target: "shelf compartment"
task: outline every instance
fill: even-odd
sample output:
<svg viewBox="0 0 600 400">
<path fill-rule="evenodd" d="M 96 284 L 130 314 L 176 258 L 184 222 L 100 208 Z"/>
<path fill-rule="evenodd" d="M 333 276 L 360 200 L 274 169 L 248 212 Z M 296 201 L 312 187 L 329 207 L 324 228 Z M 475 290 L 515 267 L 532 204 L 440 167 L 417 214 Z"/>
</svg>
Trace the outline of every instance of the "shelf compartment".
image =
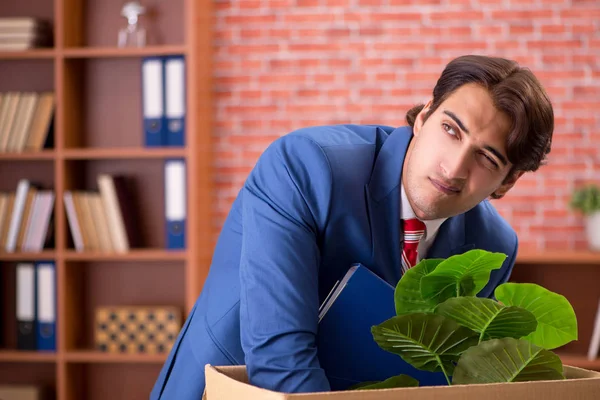
<svg viewBox="0 0 600 400">
<path fill-rule="evenodd" d="M 52 160 L 44 160 L 33 162 L 25 160 L 15 160 L 8 163 L 0 163 L 0 174 L 3 178 L 0 186 L 0 190 L 5 192 L 16 191 L 18 183 L 20 179 L 28 179 L 30 182 L 40 184 L 42 190 L 51 190 L 54 186 L 54 164 Z"/>
<path fill-rule="evenodd" d="M 89 252 L 84 252 L 80 253 L 75 251 L 67 251 L 65 254 L 65 260 L 70 261 L 121 261 L 126 262 L 149 261 L 154 261 L 158 262 L 167 261 L 184 261 L 187 255 L 187 251 L 172 251 L 160 249 L 133 249 L 126 253 L 111 253 Z"/>
<path fill-rule="evenodd" d="M 119 175 L 126 177 L 129 194 L 127 200 L 134 215 L 129 216 L 134 220 L 136 236 L 131 242 L 131 250 L 158 249 L 166 250 L 166 228 L 164 182 L 164 175 L 165 159 L 130 159 L 100 160 L 71 160 L 66 162 L 64 171 L 66 185 L 64 190 L 95 192 L 99 191 L 97 178 L 100 174 Z M 69 242 L 72 239 L 70 229 L 67 229 Z"/>
<path fill-rule="evenodd" d="M 167 357 L 167 354 L 160 354 L 156 355 L 152 354 L 120 354 L 104 353 L 91 350 L 89 351 L 71 351 L 65 354 L 65 361 L 76 363 L 100 363 L 123 364 L 163 364 Z"/>
<path fill-rule="evenodd" d="M 0 92 L 6 92 L 10 91 L 21 92 L 26 92 L 31 91 L 35 92 L 54 91 L 54 60 L 50 59 L 23 59 L 28 57 L 22 57 L 22 58 L 0 63 L 0 76 L 5 77 L 10 77 L 10 79 L 0 79 Z"/>
<path fill-rule="evenodd" d="M 55 42 L 56 34 L 55 7 L 58 0 L 33 1 L 29 0 L 19 1 L 11 1 L 5 0 L 0 2 L 0 16 L 5 17 L 32 17 L 49 22 L 52 29 L 53 42 Z M 55 55 L 53 48 L 45 48 L 37 48 L 15 51 L 10 51 L 6 50 L 0 51 L 0 59 L 24 59 L 29 58 L 33 59 L 38 58 L 51 58 Z M 30 77 L 33 76 L 27 73 L 19 75 Z M 10 76 L 11 81 L 14 77 L 13 76 L 0 74 L 3 77 Z"/>
<path fill-rule="evenodd" d="M 155 150 L 146 146 L 142 105 L 142 58 L 95 58 L 93 59 L 67 59 L 64 64 L 66 84 L 74 89 L 64 92 L 64 112 L 70 115 L 65 116 L 64 135 L 64 144 L 65 150 L 77 152 L 81 149 L 94 149 L 94 151 L 111 151 L 117 148 L 127 153 L 130 148 Z M 173 151 L 183 150 L 183 147 L 172 147 Z M 76 153 L 70 153 L 77 157 L 82 157 Z"/>
<path fill-rule="evenodd" d="M 159 374 L 161 367 L 161 363 L 123 364 L 119 362 L 103 363 L 68 363 L 66 368 L 68 391 L 71 395 L 68 399 L 105 400 L 103 399 L 123 400 L 147 398 L 153 387 Z"/>
<path fill-rule="evenodd" d="M 120 14 L 124 3 L 120 0 L 67 0 L 62 3 L 61 12 L 64 20 L 70 22 L 64 29 L 64 42 L 66 47 L 112 47 L 117 45 L 118 30 L 126 26 L 126 21 Z M 166 45 L 175 45 L 184 43 L 185 0 L 173 0 L 166 3 L 161 1 L 151 0 L 143 3 L 146 8 L 146 13 L 140 17 L 140 24 L 146 28 L 147 34 L 146 46 Z"/>
<path fill-rule="evenodd" d="M 173 148 L 161 148 L 125 147 L 123 148 L 89 148 L 67 149 L 63 150 L 63 157 L 68 160 L 125 159 L 141 159 L 164 158 L 184 158 L 186 154 L 186 149 L 181 147 Z"/>
<path fill-rule="evenodd" d="M 186 54 L 186 45 L 166 45 L 164 46 L 150 46 L 139 48 L 98 47 L 67 48 L 61 51 L 65 58 L 70 59 L 101 58 L 118 58 L 141 57 L 159 55 L 169 55 Z"/>
<path fill-rule="evenodd" d="M 92 356 L 104 361 L 106 354 L 97 355 L 89 350 L 94 349 L 94 325 L 96 309 L 103 306 L 174 306 L 180 309 L 183 322 L 185 303 L 185 264 L 175 261 L 155 261 L 122 262 L 96 261 L 83 263 L 74 261 L 66 263 L 64 292 L 66 308 L 63 312 L 63 329 L 65 330 L 67 354 L 76 354 L 72 357 L 82 357 L 79 361 L 89 360 Z M 120 360 L 128 356 L 120 355 L 113 360 Z"/>
<path fill-rule="evenodd" d="M 11 385 L 33 385 L 39 387 L 43 394 L 44 398 L 55 398 L 57 369 L 56 365 L 52 363 L 21 363 L 5 362 L 0 359 L 0 385 L 10 384 Z"/>
</svg>

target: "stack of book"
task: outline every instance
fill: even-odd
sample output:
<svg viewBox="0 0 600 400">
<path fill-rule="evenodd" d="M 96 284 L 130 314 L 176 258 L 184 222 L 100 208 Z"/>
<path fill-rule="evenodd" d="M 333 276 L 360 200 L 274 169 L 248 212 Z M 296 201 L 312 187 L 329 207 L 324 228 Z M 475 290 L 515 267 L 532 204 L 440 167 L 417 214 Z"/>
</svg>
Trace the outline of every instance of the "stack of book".
<svg viewBox="0 0 600 400">
<path fill-rule="evenodd" d="M 20 179 L 15 191 L 0 193 L 0 245 L 4 251 L 11 253 L 16 252 L 41 252 L 44 248 L 53 246 L 53 222 L 54 192 L 50 190 L 43 190 L 39 184 L 33 183 L 26 179 Z"/>
<path fill-rule="evenodd" d="M 52 146 L 50 133 L 53 129 L 55 102 L 55 96 L 53 92 L 1 92 L 0 97 L 0 152 L 12 152 L 35 151 Z"/>
<path fill-rule="evenodd" d="M 48 21 L 30 17 L 6 17 L 0 19 L 0 51 L 6 51 L 25 50 L 38 47 L 51 47 L 53 44 L 53 38 L 52 27 Z"/>
<path fill-rule="evenodd" d="M 127 178 L 123 176 L 113 176 L 109 174 L 101 174 L 97 177 L 98 191 L 86 190 L 67 190 L 64 194 L 64 201 L 68 223 L 76 252 L 90 251 L 123 253 L 128 251 L 133 247 L 140 247 L 141 243 L 139 235 L 138 218 L 136 214 L 135 206 L 131 200 L 131 194 Z"/>
</svg>

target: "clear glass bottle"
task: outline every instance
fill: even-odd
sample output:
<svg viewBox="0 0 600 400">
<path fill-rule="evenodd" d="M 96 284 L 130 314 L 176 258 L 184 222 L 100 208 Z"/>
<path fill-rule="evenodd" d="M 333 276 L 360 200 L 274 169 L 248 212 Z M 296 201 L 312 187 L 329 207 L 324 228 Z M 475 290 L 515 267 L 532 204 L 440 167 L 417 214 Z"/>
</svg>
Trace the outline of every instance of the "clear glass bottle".
<svg viewBox="0 0 600 400">
<path fill-rule="evenodd" d="M 127 19 L 127 26 L 119 30 L 118 37 L 118 47 L 122 48 L 127 47 L 144 47 L 146 44 L 146 31 L 144 27 L 140 26 L 139 21 L 139 16 L 144 14 L 146 10 L 138 1 L 131 1 L 124 4 L 121 13 L 121 15 Z"/>
</svg>

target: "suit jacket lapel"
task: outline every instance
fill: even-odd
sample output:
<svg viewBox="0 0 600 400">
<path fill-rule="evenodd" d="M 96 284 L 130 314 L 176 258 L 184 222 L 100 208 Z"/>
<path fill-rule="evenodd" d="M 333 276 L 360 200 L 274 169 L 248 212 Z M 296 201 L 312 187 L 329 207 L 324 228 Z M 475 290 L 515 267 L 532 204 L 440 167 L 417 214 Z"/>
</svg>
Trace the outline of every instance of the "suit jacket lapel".
<svg viewBox="0 0 600 400">
<path fill-rule="evenodd" d="M 466 242 L 466 231 L 465 214 L 459 214 L 459 215 L 449 218 L 441 225 L 434 241 L 425 258 L 447 258 L 453 255 L 462 253 L 475 247 L 474 243 Z"/>
<path fill-rule="evenodd" d="M 380 146 L 369 183 L 365 187 L 365 195 L 371 228 L 372 265 L 378 270 L 382 278 L 389 282 L 396 282 L 401 278 L 400 231 L 400 187 L 403 163 L 407 148 L 412 136 L 412 131 L 410 127 L 402 127 L 393 131 Z M 387 133 L 381 131 L 377 133 L 387 135 Z"/>
</svg>

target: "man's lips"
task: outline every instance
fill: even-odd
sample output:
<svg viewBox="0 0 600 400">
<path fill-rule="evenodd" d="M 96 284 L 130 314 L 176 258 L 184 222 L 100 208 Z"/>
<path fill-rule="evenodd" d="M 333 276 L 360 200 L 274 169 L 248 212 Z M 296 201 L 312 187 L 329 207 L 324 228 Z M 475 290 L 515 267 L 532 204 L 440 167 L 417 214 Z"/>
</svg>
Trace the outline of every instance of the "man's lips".
<svg viewBox="0 0 600 400">
<path fill-rule="evenodd" d="M 433 185 L 435 187 L 440 191 L 446 194 L 452 195 L 453 194 L 458 194 L 460 191 L 460 189 L 454 186 L 451 186 L 434 179 L 430 178 L 429 178 Z"/>
</svg>

